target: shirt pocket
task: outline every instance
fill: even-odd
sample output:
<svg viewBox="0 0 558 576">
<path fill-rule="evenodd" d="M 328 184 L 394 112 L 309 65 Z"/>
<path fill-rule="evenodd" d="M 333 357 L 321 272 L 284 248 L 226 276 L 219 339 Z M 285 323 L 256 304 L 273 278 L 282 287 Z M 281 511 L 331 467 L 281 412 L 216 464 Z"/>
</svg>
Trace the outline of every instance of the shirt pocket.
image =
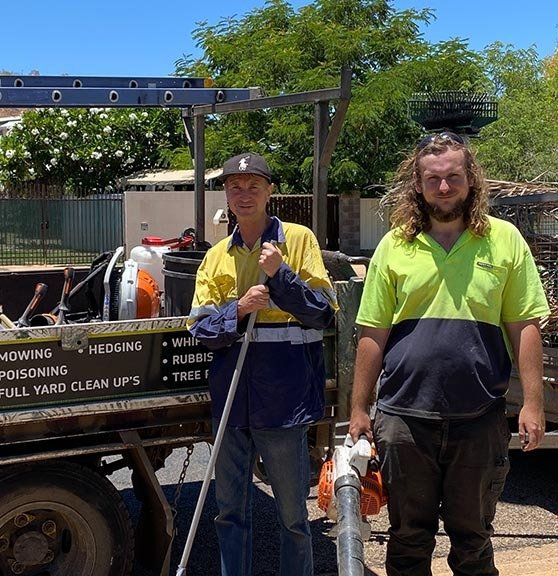
<svg viewBox="0 0 558 576">
<path fill-rule="evenodd" d="M 474 266 L 471 282 L 467 292 L 467 302 L 476 320 L 499 324 L 500 320 L 503 294 L 508 275 L 508 271 L 506 267 L 497 265 L 483 260 L 476 260 Z"/>
</svg>

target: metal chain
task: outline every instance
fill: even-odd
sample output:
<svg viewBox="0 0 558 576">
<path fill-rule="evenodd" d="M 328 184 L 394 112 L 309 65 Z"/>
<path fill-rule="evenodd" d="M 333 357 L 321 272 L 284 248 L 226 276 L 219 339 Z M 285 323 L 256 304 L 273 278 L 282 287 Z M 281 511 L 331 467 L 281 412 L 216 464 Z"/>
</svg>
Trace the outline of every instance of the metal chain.
<svg viewBox="0 0 558 576">
<path fill-rule="evenodd" d="M 183 464 L 182 469 L 177 482 L 174 495 L 172 504 L 171 509 L 173 516 L 173 520 L 175 520 L 178 512 L 178 506 L 181 494 L 182 488 L 184 484 L 187 470 L 190 463 L 190 458 L 194 450 L 194 444 L 187 445 L 186 455 Z M 175 526 L 176 531 L 176 522 L 174 522 Z"/>
</svg>

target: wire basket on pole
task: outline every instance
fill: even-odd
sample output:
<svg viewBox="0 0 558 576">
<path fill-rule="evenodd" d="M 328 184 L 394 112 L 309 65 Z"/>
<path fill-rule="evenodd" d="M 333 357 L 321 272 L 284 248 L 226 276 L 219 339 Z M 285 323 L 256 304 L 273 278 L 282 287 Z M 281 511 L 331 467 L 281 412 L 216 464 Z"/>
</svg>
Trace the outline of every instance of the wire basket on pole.
<svg viewBox="0 0 558 576">
<path fill-rule="evenodd" d="M 435 132 L 450 130 L 456 133 L 472 136 L 478 135 L 480 129 L 494 121 L 498 118 L 498 104 L 496 99 L 489 94 L 465 91 L 439 91 L 428 93 L 415 93 L 408 103 L 408 110 L 412 119 L 423 126 L 428 131 Z"/>
</svg>

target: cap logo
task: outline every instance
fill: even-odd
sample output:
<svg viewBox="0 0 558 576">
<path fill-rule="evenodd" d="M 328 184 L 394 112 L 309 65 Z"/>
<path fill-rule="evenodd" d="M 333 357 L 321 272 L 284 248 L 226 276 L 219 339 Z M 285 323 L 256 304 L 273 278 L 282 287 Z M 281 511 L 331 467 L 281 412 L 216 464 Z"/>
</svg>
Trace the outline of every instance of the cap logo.
<svg viewBox="0 0 558 576">
<path fill-rule="evenodd" d="M 238 169 L 241 171 L 246 171 L 248 167 L 248 161 L 250 158 L 250 156 L 245 156 L 247 157 L 242 157 L 239 162 Z"/>
</svg>

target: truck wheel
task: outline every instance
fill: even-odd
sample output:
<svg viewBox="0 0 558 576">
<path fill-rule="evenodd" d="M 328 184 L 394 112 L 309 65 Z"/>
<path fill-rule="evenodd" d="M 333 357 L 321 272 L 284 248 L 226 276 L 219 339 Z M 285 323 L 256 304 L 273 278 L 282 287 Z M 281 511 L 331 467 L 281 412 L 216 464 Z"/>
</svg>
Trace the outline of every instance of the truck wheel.
<svg viewBox="0 0 558 576">
<path fill-rule="evenodd" d="M 128 512 L 118 492 L 108 480 L 89 468 L 64 461 L 11 466 L 0 470 L 0 575 L 47 576 L 129 576 L 132 570 L 134 545 L 132 525 Z"/>
</svg>

